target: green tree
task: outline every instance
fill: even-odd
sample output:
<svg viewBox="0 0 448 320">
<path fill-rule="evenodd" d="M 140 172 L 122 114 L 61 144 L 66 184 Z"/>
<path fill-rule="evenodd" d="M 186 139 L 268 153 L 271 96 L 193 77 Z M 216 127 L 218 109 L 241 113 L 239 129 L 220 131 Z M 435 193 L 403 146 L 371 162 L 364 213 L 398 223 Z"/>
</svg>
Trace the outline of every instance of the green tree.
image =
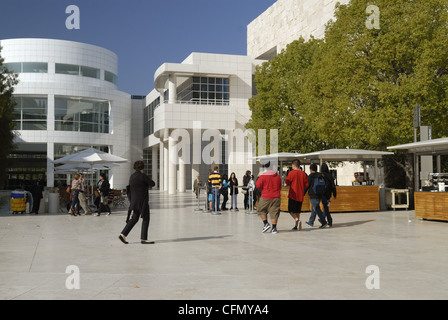
<svg viewBox="0 0 448 320">
<path fill-rule="evenodd" d="M 347 5 L 336 4 L 335 18 L 327 24 L 324 39 L 318 40 L 311 38 L 308 42 L 301 39 L 291 44 L 278 56 L 257 69 L 255 77 L 258 93 L 249 103 L 253 115 L 246 127 L 256 129 L 279 128 L 279 151 L 317 151 L 329 148 L 357 148 L 373 150 L 385 150 L 388 146 L 411 142 L 413 138 L 413 108 L 419 103 L 422 107 L 422 125 L 432 126 L 434 139 L 448 135 L 448 22 L 448 0 L 351 0 Z M 413 169 L 411 157 L 398 154 L 392 161 L 407 174 L 407 183 L 412 189 Z M 369 5 L 376 5 L 379 9 L 380 29 L 367 29 L 366 22 L 369 15 L 365 12 Z"/>
<path fill-rule="evenodd" d="M 270 61 L 263 64 L 257 68 L 255 79 L 258 94 L 249 101 L 249 106 L 253 113 L 251 118 L 245 127 L 257 130 L 266 128 L 269 137 L 269 129 L 279 129 L 279 151 L 289 151 L 294 150 L 302 152 L 312 151 L 323 146 L 323 142 L 313 136 L 306 120 L 302 115 L 302 110 L 305 105 L 301 93 L 302 84 L 307 76 L 315 54 L 322 44 L 322 40 L 311 39 L 308 43 L 303 38 L 288 45 L 287 49 Z M 269 150 L 269 144 L 266 149 Z"/>
<path fill-rule="evenodd" d="M 310 119 L 320 138 L 340 147 L 347 147 L 383 150 L 388 146 L 413 141 L 413 107 L 421 103 L 423 121 L 428 125 L 433 126 L 435 137 L 447 136 L 448 128 L 442 124 L 448 121 L 447 75 L 448 57 L 448 6 L 446 0 L 413 1 L 405 0 L 379 0 L 375 1 L 353 0 L 348 4 L 338 6 L 335 15 L 335 21 L 328 24 L 325 35 L 325 45 L 319 58 L 315 60 L 303 91 L 306 101 L 313 113 L 321 115 Z M 366 18 L 365 8 L 370 4 L 376 4 L 380 10 L 380 30 L 368 29 L 365 24 Z"/>
<path fill-rule="evenodd" d="M 249 102 L 253 115 L 246 127 L 254 129 L 279 128 L 279 151 L 316 151 L 319 147 L 360 148 L 383 150 L 388 146 L 413 141 L 413 107 L 421 103 L 423 124 L 433 126 L 434 137 L 447 136 L 448 104 L 447 90 L 448 72 L 448 0 L 411 1 L 407 0 L 353 0 L 346 5 L 337 5 L 334 20 L 327 24 L 324 40 L 311 39 L 307 41 L 301 39 L 291 44 L 279 55 L 257 69 L 255 79 L 258 95 Z M 367 29 L 366 24 L 366 7 L 372 4 L 380 8 L 380 29 Z"/>
<path fill-rule="evenodd" d="M 13 115 L 15 104 L 13 97 L 14 87 L 18 82 L 16 74 L 9 72 L 3 64 L 4 60 L 1 56 L 1 46 L 0 48 L 0 147 L 0 189 L 4 187 L 6 182 L 8 163 L 9 165 L 9 156 L 14 147 L 14 131 Z"/>
</svg>

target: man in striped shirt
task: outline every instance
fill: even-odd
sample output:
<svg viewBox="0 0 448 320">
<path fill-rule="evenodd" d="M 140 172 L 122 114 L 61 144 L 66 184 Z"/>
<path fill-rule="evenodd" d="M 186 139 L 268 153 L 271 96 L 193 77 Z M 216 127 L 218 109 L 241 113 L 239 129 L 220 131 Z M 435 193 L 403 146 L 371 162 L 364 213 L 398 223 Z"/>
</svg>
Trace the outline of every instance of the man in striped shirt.
<svg viewBox="0 0 448 320">
<path fill-rule="evenodd" d="M 220 199 L 220 190 L 222 186 L 222 177 L 220 173 L 218 172 L 219 168 L 216 166 L 213 171 L 209 176 L 208 182 L 211 186 L 212 194 L 212 214 L 220 214 L 220 203 L 219 205 Z M 215 210 L 215 203 L 216 205 L 216 213 Z"/>
</svg>

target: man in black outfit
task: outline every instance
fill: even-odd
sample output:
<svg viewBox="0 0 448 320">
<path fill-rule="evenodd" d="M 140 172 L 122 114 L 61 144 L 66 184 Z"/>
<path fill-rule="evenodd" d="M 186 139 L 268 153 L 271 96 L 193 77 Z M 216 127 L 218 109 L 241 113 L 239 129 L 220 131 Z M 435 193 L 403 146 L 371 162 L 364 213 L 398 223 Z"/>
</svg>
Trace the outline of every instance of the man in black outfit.
<svg viewBox="0 0 448 320">
<path fill-rule="evenodd" d="M 130 188 L 131 200 L 129 210 L 133 210 L 132 218 L 128 221 L 119 238 L 123 243 L 128 244 L 126 238 L 138 221 L 141 215 L 143 219 L 141 233 L 141 244 L 154 244 L 154 241 L 148 241 L 148 232 L 150 220 L 149 195 L 148 189 L 155 186 L 155 182 L 150 179 L 147 175 L 143 173 L 144 165 L 144 161 L 136 161 L 134 164 L 135 173 L 131 175 L 129 183 Z"/>
<path fill-rule="evenodd" d="M 43 197 L 43 186 L 41 182 L 39 181 L 35 181 L 37 182 L 34 182 L 30 189 L 30 193 L 32 194 L 33 199 L 33 203 L 32 210 L 29 212 L 31 213 L 35 213 L 36 215 L 40 212 L 39 211 L 41 200 Z"/>
</svg>

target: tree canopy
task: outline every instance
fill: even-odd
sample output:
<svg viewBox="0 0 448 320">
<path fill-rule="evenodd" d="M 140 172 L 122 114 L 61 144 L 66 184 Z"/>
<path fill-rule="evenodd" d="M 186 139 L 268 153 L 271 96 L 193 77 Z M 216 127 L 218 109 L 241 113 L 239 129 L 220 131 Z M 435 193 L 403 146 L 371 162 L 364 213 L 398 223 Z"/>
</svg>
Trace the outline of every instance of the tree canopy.
<svg viewBox="0 0 448 320">
<path fill-rule="evenodd" d="M 18 82 L 17 79 L 17 75 L 10 72 L 3 65 L 4 60 L 1 56 L 1 46 L 0 48 L 0 147 L 0 188 L 3 188 L 6 178 L 7 171 L 8 166 L 9 156 L 14 147 L 14 142 L 13 144 L 14 136 L 13 130 L 14 128 L 13 115 L 15 104 L 13 97 L 14 87 Z"/>
<path fill-rule="evenodd" d="M 415 105 L 420 104 L 422 108 L 422 125 L 432 126 L 434 138 L 448 136 L 448 108 L 448 0 L 413 1 L 409 0 L 351 0 L 347 5 L 336 5 L 335 18 L 327 24 L 324 39 L 310 38 L 307 42 L 302 38 L 292 43 L 276 57 L 257 68 L 255 79 L 258 93 L 249 103 L 253 115 L 246 128 L 254 129 L 279 129 L 279 151 L 289 152 L 294 150 L 300 152 L 318 151 L 328 148 L 360 148 L 374 150 L 385 150 L 387 146 L 413 141 L 413 110 Z M 377 5 L 380 13 L 380 29 L 368 29 L 365 22 L 369 16 L 365 9 L 370 5 Z"/>
</svg>

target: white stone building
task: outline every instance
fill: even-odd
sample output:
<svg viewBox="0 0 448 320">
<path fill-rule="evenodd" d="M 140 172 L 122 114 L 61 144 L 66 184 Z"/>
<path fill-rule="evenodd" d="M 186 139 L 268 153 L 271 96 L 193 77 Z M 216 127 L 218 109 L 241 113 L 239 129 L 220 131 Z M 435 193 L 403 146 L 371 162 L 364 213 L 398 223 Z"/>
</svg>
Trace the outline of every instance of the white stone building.
<svg viewBox="0 0 448 320">
<path fill-rule="evenodd" d="M 15 125 L 18 135 L 16 139 L 18 147 L 12 156 L 15 160 L 13 168 L 9 168 L 9 187 L 18 187 L 25 181 L 40 179 L 47 179 L 47 187 L 53 187 L 55 182 L 64 182 L 67 176 L 55 176 L 53 160 L 92 147 L 126 158 L 132 156 L 130 141 L 131 129 L 131 95 L 117 90 L 118 59 L 114 52 L 92 45 L 68 41 L 47 39 L 12 39 L 0 41 L 3 48 L 2 53 L 6 67 L 18 74 L 19 83 L 15 89 L 14 96 L 17 102 L 14 114 Z M 124 164 L 112 169 L 109 177 L 112 186 L 121 188 L 127 185 L 130 173 L 130 164 Z"/>
</svg>

